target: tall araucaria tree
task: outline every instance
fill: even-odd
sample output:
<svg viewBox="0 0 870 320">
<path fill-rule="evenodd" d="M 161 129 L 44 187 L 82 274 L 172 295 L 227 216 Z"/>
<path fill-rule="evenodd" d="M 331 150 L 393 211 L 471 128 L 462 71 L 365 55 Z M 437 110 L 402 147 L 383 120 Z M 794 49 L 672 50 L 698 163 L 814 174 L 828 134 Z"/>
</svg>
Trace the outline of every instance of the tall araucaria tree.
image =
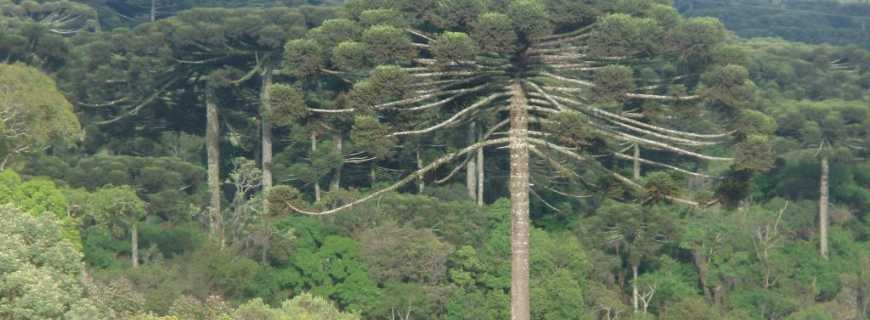
<svg viewBox="0 0 870 320">
<path fill-rule="evenodd" d="M 287 40 L 302 34 L 306 27 L 306 18 L 296 10 L 285 8 L 269 9 L 198 9 L 187 11 L 174 17 L 143 25 L 132 31 L 121 31 L 101 36 L 106 41 L 94 41 L 76 48 L 84 52 L 68 71 L 70 75 L 83 78 L 75 88 L 85 100 L 78 104 L 89 107 L 88 116 L 100 118 L 95 123 L 108 130 L 128 127 L 130 119 L 141 121 L 132 117 L 148 112 L 161 124 L 149 127 L 175 127 L 182 131 L 197 131 L 205 129 L 210 200 L 209 205 L 209 219 L 213 236 L 223 242 L 221 170 L 223 163 L 220 158 L 221 125 L 231 119 L 253 127 L 258 119 L 264 120 L 263 128 L 269 129 L 268 104 L 259 109 L 255 107 L 268 100 L 266 93 L 275 64 L 280 60 L 281 49 Z M 204 105 L 205 126 L 192 128 L 185 123 L 190 113 L 175 106 L 186 104 Z M 270 178 L 271 131 L 263 131 L 264 178 Z M 250 82 L 262 98 L 246 99 L 243 93 L 250 89 Z M 91 66 L 95 72 L 84 72 Z M 263 182 L 267 189 L 272 183 Z"/>
<path fill-rule="evenodd" d="M 387 187 L 326 211 L 309 211 L 290 201 L 283 204 L 297 212 L 312 215 L 333 214 L 397 189 L 481 149 L 507 145 L 510 151 L 511 245 L 511 319 L 530 320 L 529 261 L 529 236 L 530 158 L 532 154 L 566 175 L 581 167 L 593 168 L 636 190 L 644 189 L 639 183 L 600 163 L 610 158 L 625 158 L 673 172 L 702 177 L 709 175 L 636 155 L 626 155 L 620 143 L 695 162 L 735 162 L 733 170 L 765 169 L 771 162 L 757 160 L 771 154 L 767 141 L 752 128 L 729 125 L 736 118 L 761 116 L 746 110 L 752 103 L 753 86 L 742 66 L 715 64 L 714 49 L 728 39 L 723 26 L 714 19 L 682 20 L 672 7 L 648 1 L 576 2 L 523 0 L 487 2 L 476 0 L 405 1 L 358 0 L 347 3 L 347 17 L 341 24 L 366 26 L 365 31 L 345 34 L 335 45 L 321 41 L 300 40 L 287 44 L 286 61 L 295 69 L 351 83 L 346 108 L 323 110 L 298 105 L 295 114 L 348 113 L 367 126 L 354 126 L 384 133 L 366 136 L 379 140 L 366 142 L 381 147 L 463 126 L 479 119 L 496 119 L 489 124 L 477 123 L 483 133 L 477 141 L 438 158 Z M 733 159 L 714 147 L 736 142 L 737 151 Z M 694 206 L 698 202 L 671 194 L 652 195 Z M 646 69 L 648 77 L 638 76 Z"/>
<path fill-rule="evenodd" d="M 829 224 L 830 190 L 829 181 L 831 161 L 838 162 L 846 162 L 859 155 L 867 152 L 867 146 L 870 141 L 870 120 L 866 106 L 861 102 L 850 102 L 838 100 L 821 102 L 805 101 L 785 104 L 779 108 L 778 120 L 779 124 L 778 135 L 784 137 L 782 145 L 797 152 L 811 153 L 813 158 L 818 159 L 819 167 L 819 208 L 818 213 L 819 233 L 819 253 L 826 260 L 829 256 L 828 233 Z"/>
</svg>

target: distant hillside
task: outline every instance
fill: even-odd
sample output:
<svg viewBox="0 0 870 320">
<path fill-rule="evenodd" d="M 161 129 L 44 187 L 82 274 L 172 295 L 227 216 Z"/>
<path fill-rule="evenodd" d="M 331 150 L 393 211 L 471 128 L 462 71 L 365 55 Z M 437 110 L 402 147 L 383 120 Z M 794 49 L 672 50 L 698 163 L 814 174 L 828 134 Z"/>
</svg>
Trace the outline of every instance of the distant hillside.
<svg viewBox="0 0 870 320">
<path fill-rule="evenodd" d="M 857 45 L 870 48 L 870 0 L 847 0 L 839 1 L 827 0 L 815 1 L 797 0 L 793 1 L 783 0 L 676 0 L 675 5 L 684 16 L 713 16 L 723 21 L 729 29 L 744 37 L 781 37 L 788 40 L 812 43 L 827 43 L 839 45 Z"/>
</svg>

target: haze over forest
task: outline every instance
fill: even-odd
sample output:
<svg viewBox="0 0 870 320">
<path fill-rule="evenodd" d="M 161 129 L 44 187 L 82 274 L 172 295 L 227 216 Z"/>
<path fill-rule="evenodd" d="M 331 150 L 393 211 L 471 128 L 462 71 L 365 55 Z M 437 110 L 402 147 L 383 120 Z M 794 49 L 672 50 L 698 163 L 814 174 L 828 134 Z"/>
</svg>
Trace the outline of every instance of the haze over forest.
<svg viewBox="0 0 870 320">
<path fill-rule="evenodd" d="M 0 320 L 137 320 L 503 320 L 866 320 L 870 313 L 870 4 L 863 0 L 0 0 L 0 221 Z"/>
</svg>

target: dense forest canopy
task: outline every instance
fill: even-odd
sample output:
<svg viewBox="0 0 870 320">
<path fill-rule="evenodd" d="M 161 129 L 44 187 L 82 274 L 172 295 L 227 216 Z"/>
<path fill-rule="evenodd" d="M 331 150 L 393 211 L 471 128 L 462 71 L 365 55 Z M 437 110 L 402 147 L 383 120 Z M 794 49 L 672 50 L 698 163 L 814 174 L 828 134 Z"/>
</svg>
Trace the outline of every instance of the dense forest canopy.
<svg viewBox="0 0 870 320">
<path fill-rule="evenodd" d="M 265 319 L 453 319 L 789 319 L 866 319 L 870 314 L 870 47 L 870 5 L 866 1 L 550 0 L 80 0 L 0 0 L 0 220 L 0 319 Z"/>
<path fill-rule="evenodd" d="M 675 5 L 682 14 L 689 16 L 710 16 L 719 18 L 728 28 L 743 37 L 779 37 L 792 41 L 812 43 L 825 43 L 846 46 L 859 46 L 870 49 L 870 2 L 863 0 L 732 0 L 725 1 L 707 0 L 675 0 Z"/>
</svg>

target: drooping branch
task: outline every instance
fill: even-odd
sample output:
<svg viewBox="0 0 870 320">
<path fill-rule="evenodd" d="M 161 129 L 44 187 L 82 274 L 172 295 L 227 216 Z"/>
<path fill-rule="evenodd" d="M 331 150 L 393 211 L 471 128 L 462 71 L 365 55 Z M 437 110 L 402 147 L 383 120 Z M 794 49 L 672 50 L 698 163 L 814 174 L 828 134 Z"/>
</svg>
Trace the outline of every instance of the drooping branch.
<svg viewBox="0 0 870 320">
<path fill-rule="evenodd" d="M 129 111 L 112 119 L 101 121 L 96 122 L 97 125 L 104 125 L 113 123 L 121 120 L 129 116 L 135 115 L 143 108 L 148 105 L 152 102 L 162 94 L 172 85 L 179 79 L 173 78 L 166 83 L 157 90 L 143 100 L 141 103 L 134 107 Z"/>
<path fill-rule="evenodd" d="M 393 137 L 407 135 L 425 134 L 452 124 L 456 123 L 459 118 L 474 111 L 499 98 L 507 96 L 509 95 L 506 93 L 502 92 L 493 94 L 476 103 L 475 103 L 470 106 L 465 108 L 446 120 L 433 126 L 424 129 L 395 132 L 387 136 Z"/>
<path fill-rule="evenodd" d="M 626 185 L 631 187 L 637 190 L 643 190 L 643 186 L 632 180 L 618 173 L 610 171 L 611 175 L 619 181 Z M 669 200 L 675 202 L 680 203 L 694 207 L 699 207 L 700 205 L 698 202 L 674 196 L 668 195 L 663 196 Z"/>
<path fill-rule="evenodd" d="M 576 84 L 587 87 L 594 87 L 597 86 L 593 83 L 588 81 L 577 79 L 560 76 L 558 75 L 543 71 L 544 72 L 540 72 L 541 75 L 557 80 Z"/>
<path fill-rule="evenodd" d="M 621 121 L 635 126 L 670 134 L 694 138 L 709 139 L 715 139 L 724 138 L 732 135 L 734 132 L 730 132 L 715 134 L 701 134 L 671 129 L 653 125 L 626 117 L 598 108 L 593 107 L 578 101 L 551 93 L 551 96 L 556 100 L 569 104 L 581 107 L 591 112 L 605 116 L 615 121 Z"/>
<path fill-rule="evenodd" d="M 642 158 L 637 158 L 625 154 L 620 152 L 615 152 L 614 156 L 621 159 L 635 161 L 635 160 L 643 163 L 660 167 L 665 168 L 688 175 L 704 178 L 713 179 L 717 178 L 705 174 L 699 173 L 684 169 L 671 165 Z"/>
<path fill-rule="evenodd" d="M 625 97 L 632 99 L 650 100 L 667 101 L 689 101 L 698 100 L 703 97 L 699 95 L 683 96 L 672 96 L 660 95 L 644 94 L 630 93 L 626 93 Z"/>
<path fill-rule="evenodd" d="M 291 203 L 286 203 L 287 207 L 296 212 L 308 215 L 329 215 L 347 209 L 365 202 L 383 194 L 396 190 L 401 187 L 416 180 L 419 177 L 439 167 L 444 164 L 452 161 L 458 157 L 465 155 L 480 148 L 488 146 L 509 143 L 508 138 L 497 139 L 482 141 L 469 146 L 459 151 L 449 154 L 437 159 L 426 166 L 414 172 L 395 183 L 387 187 L 369 194 L 361 198 L 338 207 L 328 210 L 318 212 L 305 210 L 298 208 Z"/>
<path fill-rule="evenodd" d="M 676 137 L 640 128 L 618 121 L 610 121 L 614 124 L 636 132 L 648 135 L 686 145 L 693 146 L 697 146 L 714 145 L 718 143 L 714 142 L 709 142 L 699 141 Z M 527 82 L 534 90 L 544 96 L 547 100 L 549 102 L 561 110 L 567 110 L 568 108 L 559 103 L 554 97 L 543 90 L 536 84 L 532 82 Z M 602 130 L 609 131 L 600 127 L 598 128 Z M 596 124 L 590 122 L 591 126 Z"/>
</svg>

